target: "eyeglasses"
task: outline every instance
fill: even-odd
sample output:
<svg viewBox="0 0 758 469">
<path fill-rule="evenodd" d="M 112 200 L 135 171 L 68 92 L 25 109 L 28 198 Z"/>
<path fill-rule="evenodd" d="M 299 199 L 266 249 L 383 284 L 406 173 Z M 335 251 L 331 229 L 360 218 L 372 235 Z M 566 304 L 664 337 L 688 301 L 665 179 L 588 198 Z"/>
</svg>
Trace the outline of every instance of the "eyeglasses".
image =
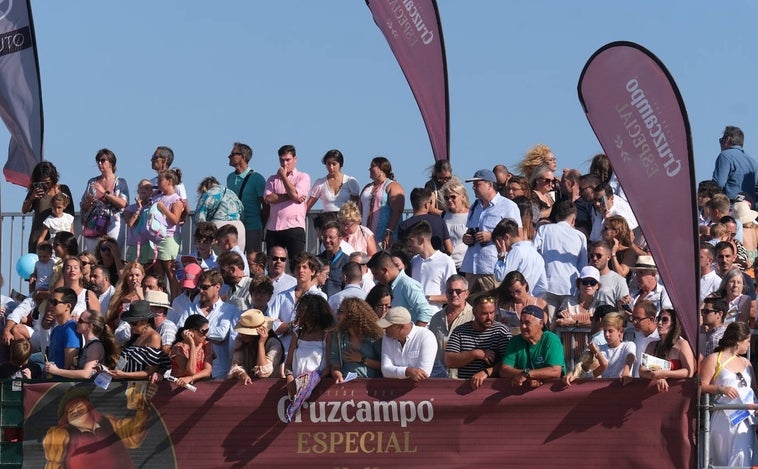
<svg viewBox="0 0 758 469">
<path fill-rule="evenodd" d="M 88 261 L 80 260 L 81 265 L 84 266 L 90 265 L 93 264 Z"/>
<path fill-rule="evenodd" d="M 80 317 L 77 322 L 81 324 L 92 324 L 88 321 L 86 321 L 84 320 Z"/>
<path fill-rule="evenodd" d="M 631 319 L 632 322 L 636 324 L 643 322 L 645 320 L 652 319 L 648 317 L 647 316 L 643 317 L 634 317 L 634 315 Z"/>
<path fill-rule="evenodd" d="M 273 261 L 286 262 L 287 258 L 286 257 L 272 256 L 271 259 Z"/>
<path fill-rule="evenodd" d="M 384 310 L 385 309 L 389 309 L 391 306 L 392 305 L 378 304 L 374 306 L 374 309 Z"/>
<path fill-rule="evenodd" d="M 663 324 L 667 324 L 671 322 L 671 318 L 667 317 L 658 317 L 656 320 L 657 323 Z"/>
<path fill-rule="evenodd" d="M 598 285 L 599 282 L 593 278 L 582 278 L 581 281 L 581 285 L 586 286 L 590 286 L 594 287 L 594 286 Z"/>
<path fill-rule="evenodd" d="M 553 181 L 553 179 L 541 177 L 541 178 L 536 179 L 541 183 L 552 183 Z"/>
<path fill-rule="evenodd" d="M 465 292 L 469 290 L 461 289 L 447 289 L 446 292 L 449 295 L 453 295 L 453 294 L 457 295 L 461 295 L 464 291 Z"/>
<path fill-rule="evenodd" d="M 213 286 L 215 285 L 211 284 L 204 284 L 202 285 L 198 285 L 198 287 L 199 289 L 204 291 L 208 289 Z"/>
<path fill-rule="evenodd" d="M 60 304 L 66 304 L 64 301 L 56 299 L 57 298 L 51 298 L 47 301 L 53 306 L 57 306 Z"/>
<path fill-rule="evenodd" d="M 603 255 L 605 254 L 597 253 L 591 253 L 590 255 L 589 253 L 589 258 L 592 259 L 600 259 L 605 256 Z"/>
<path fill-rule="evenodd" d="M 238 152 L 231 152 L 228 156 L 228 158 L 231 158 L 236 155 L 238 156 L 242 156 L 242 153 Z"/>
<path fill-rule="evenodd" d="M 198 330 L 199 333 L 204 336 L 209 332 L 209 328 L 204 328 L 206 329 L 202 329 Z"/>
</svg>

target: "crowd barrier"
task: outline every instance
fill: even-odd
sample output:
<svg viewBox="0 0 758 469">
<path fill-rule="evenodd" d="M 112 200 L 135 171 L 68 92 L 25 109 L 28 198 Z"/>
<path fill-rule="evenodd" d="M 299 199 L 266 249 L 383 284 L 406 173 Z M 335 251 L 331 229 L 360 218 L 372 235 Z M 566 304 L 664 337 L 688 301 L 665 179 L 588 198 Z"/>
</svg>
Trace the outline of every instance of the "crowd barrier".
<svg viewBox="0 0 758 469">
<path fill-rule="evenodd" d="M 590 380 L 567 388 L 556 382 L 534 389 L 512 388 L 508 380 L 490 379 L 479 390 L 472 390 L 466 381 L 436 378 L 413 384 L 410 380 L 366 379 L 340 384 L 324 379 L 289 424 L 285 415 L 289 403 L 281 380 L 263 379 L 245 387 L 233 381 L 199 383 L 195 393 L 161 382 L 151 400 L 144 397 L 152 392 L 146 382 L 112 382 L 107 391 L 82 382 L 44 382 L 24 384 L 14 402 L 23 402 L 23 436 L 14 445 L 23 447 L 23 467 L 38 468 L 55 461 L 71 465 L 99 460 L 99 467 L 273 467 L 348 468 L 435 467 L 439 469 L 467 467 L 589 467 L 620 467 L 695 468 L 695 425 L 697 387 L 694 380 L 673 381 L 668 393 L 660 393 L 646 380 L 637 380 L 626 386 L 611 380 Z M 87 440 L 73 427 L 84 418 L 79 405 L 101 425 L 97 440 Z"/>
</svg>

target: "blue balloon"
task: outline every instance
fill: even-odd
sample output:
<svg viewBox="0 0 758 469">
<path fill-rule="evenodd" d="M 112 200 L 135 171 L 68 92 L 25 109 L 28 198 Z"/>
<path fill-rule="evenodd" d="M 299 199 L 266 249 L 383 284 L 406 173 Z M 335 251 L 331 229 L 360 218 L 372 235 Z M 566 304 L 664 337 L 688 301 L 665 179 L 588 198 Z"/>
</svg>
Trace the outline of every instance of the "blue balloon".
<svg viewBox="0 0 758 469">
<path fill-rule="evenodd" d="M 37 254 L 33 253 L 28 253 L 21 256 L 17 261 L 15 267 L 17 273 L 23 280 L 28 280 L 34 271 L 35 265 L 38 260 Z"/>
</svg>

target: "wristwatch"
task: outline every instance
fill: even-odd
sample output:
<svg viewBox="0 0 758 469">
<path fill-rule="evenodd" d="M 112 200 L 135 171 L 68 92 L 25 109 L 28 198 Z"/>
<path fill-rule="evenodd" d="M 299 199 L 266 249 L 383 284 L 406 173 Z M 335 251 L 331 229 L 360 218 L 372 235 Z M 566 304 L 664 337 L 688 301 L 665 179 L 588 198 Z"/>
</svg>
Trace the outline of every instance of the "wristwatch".
<svg viewBox="0 0 758 469">
<path fill-rule="evenodd" d="M 522 372 L 522 373 L 528 380 L 530 377 L 530 371 L 532 371 L 528 368 L 525 368 Z"/>
</svg>

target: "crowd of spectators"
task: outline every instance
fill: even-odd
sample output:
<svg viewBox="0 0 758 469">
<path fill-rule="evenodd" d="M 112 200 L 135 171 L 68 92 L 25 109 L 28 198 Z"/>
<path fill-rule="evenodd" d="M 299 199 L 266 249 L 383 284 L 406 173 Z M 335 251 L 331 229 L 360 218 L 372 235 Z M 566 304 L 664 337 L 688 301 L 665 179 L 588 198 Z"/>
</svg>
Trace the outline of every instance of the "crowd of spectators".
<svg viewBox="0 0 758 469">
<path fill-rule="evenodd" d="M 661 392 L 667 391 L 670 379 L 691 378 L 702 364 L 703 391 L 737 400 L 748 378 L 722 382 L 726 369 L 753 376 L 749 358 L 727 365 L 722 354 L 745 354 L 738 330 L 755 321 L 755 264 L 758 251 L 754 204 L 756 165 L 742 149 L 742 131 L 726 127 L 713 179 L 699 184 L 701 322 L 699 337 L 683 337 L 680 315 L 696 313 L 675 311 L 664 285 L 640 227 L 605 154 L 594 157 L 589 174 L 567 168 L 559 175 L 556 157 L 545 144 L 529 149 L 514 175 L 504 165 L 480 169 L 462 181 L 448 161 L 435 163 L 427 184 L 409 190 L 413 215 L 403 221 L 406 190 L 395 179 L 389 159 L 379 156 L 370 161 L 369 183 L 361 189 L 356 178 L 343 174 L 344 154 L 330 149 L 322 158 L 327 174 L 311 185 L 311 176 L 297 169 L 297 152 L 291 144 L 279 148 L 280 170 L 266 178 L 251 169 L 252 148 L 240 142 L 233 143 L 225 187 L 213 176 L 201 181 L 191 255 L 179 256 L 180 231 L 189 212 L 180 170 L 171 168 L 174 153 L 166 146 L 157 147 L 151 160 L 158 177 L 140 181 L 134 204 L 129 205 L 129 185 L 116 175 L 116 155 L 104 148 L 95 155 L 101 174 L 89 181 L 81 198 L 82 228 L 67 225 L 70 191 L 59 183 L 56 168 L 46 161 L 36 167 L 23 209 L 35 212 L 35 225 L 28 247 L 39 255 L 29 297 L 18 305 L 3 298 L 3 342 L 11 348 L 11 362 L 0 369 L 6 376 L 88 378 L 102 371 L 117 379 L 161 379 L 169 369 L 181 387 L 205 379 L 233 379 L 244 385 L 261 378 L 284 378 L 291 387 L 300 374 L 316 372 L 340 382 L 354 378 L 386 377 L 419 381 L 436 377 L 466 379 L 474 390 L 491 378 L 504 378 L 514 386 L 536 387 L 561 378 L 567 387 L 585 378 L 647 379 Z M 320 201 L 324 209 L 316 221 L 320 244 L 315 253 L 305 251 L 306 213 Z M 79 252 L 73 232 L 81 234 L 86 251 Z M 470 183 L 475 198 L 469 200 L 465 184 Z"/>
</svg>

